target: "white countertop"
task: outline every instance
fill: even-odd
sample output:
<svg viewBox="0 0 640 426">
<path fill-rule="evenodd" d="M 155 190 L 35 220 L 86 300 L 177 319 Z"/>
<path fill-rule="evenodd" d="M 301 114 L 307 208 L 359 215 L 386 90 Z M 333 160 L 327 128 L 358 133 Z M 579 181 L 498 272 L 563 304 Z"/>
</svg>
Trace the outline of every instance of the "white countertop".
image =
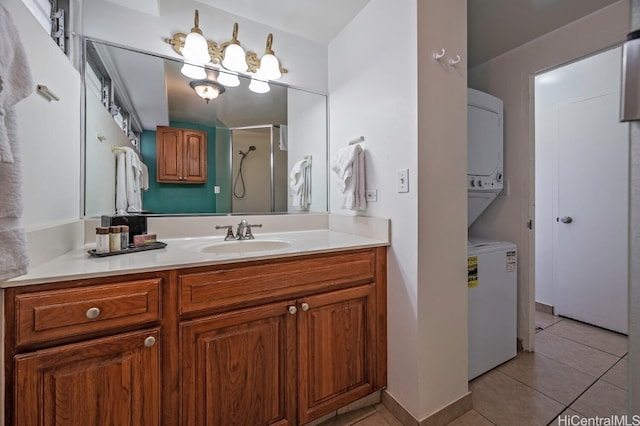
<svg viewBox="0 0 640 426">
<path fill-rule="evenodd" d="M 222 236 L 212 237 L 160 239 L 167 244 L 167 248 L 103 257 L 93 257 L 86 252 L 96 246 L 92 244 L 70 251 L 32 269 L 25 275 L 0 283 L 1 288 L 21 286 L 40 283 L 136 273 L 181 268 L 287 257 L 301 255 L 389 245 L 388 241 L 365 237 L 347 233 L 328 230 L 311 230 L 307 231 L 254 234 L 257 239 L 248 241 L 281 241 L 287 243 L 285 247 L 260 251 L 234 252 L 232 244 L 243 245 L 245 241 L 229 241 L 224 246 L 224 252 L 203 252 L 202 249 L 215 244 L 225 243 Z"/>
</svg>

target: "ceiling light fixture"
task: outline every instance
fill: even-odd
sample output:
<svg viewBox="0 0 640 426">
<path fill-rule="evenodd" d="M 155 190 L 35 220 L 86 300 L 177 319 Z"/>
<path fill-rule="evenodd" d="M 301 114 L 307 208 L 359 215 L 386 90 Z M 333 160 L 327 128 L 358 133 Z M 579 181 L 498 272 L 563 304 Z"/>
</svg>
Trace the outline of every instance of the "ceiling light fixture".
<svg viewBox="0 0 640 426">
<path fill-rule="evenodd" d="M 199 96 L 205 100 L 207 104 L 212 100 L 216 98 L 225 91 L 225 87 L 215 81 L 207 79 L 201 80 L 194 80 L 190 82 L 190 86 L 194 89 Z"/>
<path fill-rule="evenodd" d="M 220 44 L 214 41 L 207 40 L 199 27 L 199 13 L 196 9 L 194 19 L 194 26 L 189 34 L 181 33 L 176 33 L 170 38 L 165 38 L 165 42 L 171 45 L 176 52 L 184 57 L 186 62 L 192 65 L 204 65 L 211 62 L 234 72 L 247 73 L 254 75 L 264 83 L 269 80 L 276 80 L 289 71 L 282 67 L 272 48 L 273 40 L 273 34 L 268 34 L 265 53 L 260 59 L 255 52 L 244 50 L 237 38 L 238 32 L 238 23 L 234 24 L 233 28 L 232 39 Z M 187 67 L 185 63 L 183 73 L 191 71 L 196 72 L 193 68 Z"/>
</svg>

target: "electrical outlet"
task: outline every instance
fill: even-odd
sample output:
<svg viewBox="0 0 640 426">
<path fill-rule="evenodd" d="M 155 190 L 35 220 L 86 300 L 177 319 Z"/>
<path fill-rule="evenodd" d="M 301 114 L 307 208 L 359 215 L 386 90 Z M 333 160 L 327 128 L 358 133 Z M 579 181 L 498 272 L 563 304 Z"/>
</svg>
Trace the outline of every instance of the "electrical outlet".
<svg viewBox="0 0 640 426">
<path fill-rule="evenodd" d="M 401 169 L 397 171 L 397 192 L 400 193 L 405 193 L 409 192 L 409 169 Z"/>
<path fill-rule="evenodd" d="M 367 202 L 377 202 L 377 190 L 375 189 L 373 190 L 366 190 L 365 193 L 365 197 Z"/>
</svg>

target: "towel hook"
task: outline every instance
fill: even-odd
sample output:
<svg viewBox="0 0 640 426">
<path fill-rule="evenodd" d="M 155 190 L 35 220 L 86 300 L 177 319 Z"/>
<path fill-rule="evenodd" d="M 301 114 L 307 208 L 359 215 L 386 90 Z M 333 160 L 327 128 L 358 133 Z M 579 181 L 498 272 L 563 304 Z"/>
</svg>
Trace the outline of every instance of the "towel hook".
<svg viewBox="0 0 640 426">
<path fill-rule="evenodd" d="M 446 52 L 444 48 L 439 52 L 434 52 L 433 55 L 434 60 L 439 61 L 445 56 Z"/>
<path fill-rule="evenodd" d="M 460 64 L 461 59 L 460 55 L 455 55 L 455 57 L 448 60 L 449 65 L 453 66 L 455 67 L 459 62 Z"/>
</svg>

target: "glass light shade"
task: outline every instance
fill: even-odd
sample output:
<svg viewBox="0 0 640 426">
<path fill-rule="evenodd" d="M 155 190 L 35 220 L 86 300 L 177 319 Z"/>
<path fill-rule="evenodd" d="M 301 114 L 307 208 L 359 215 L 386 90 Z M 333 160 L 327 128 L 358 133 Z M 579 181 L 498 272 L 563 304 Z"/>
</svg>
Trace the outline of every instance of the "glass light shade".
<svg viewBox="0 0 640 426">
<path fill-rule="evenodd" d="M 191 32 L 186 36 L 184 46 L 181 51 L 182 55 L 191 62 L 204 65 L 211 60 L 208 50 L 208 44 L 205 38 L 200 34 L 196 32 Z"/>
<path fill-rule="evenodd" d="M 240 85 L 240 81 L 238 75 L 234 73 L 220 71 L 217 78 L 217 81 L 221 84 L 227 87 L 236 87 Z"/>
<path fill-rule="evenodd" d="M 187 77 L 192 79 L 196 79 L 198 80 L 207 78 L 207 74 L 205 70 L 202 66 L 199 66 L 185 62 L 181 69 L 181 73 Z"/>
<path fill-rule="evenodd" d="M 205 80 L 192 80 L 189 84 L 196 92 L 200 97 L 204 99 L 208 104 L 210 100 L 217 98 L 221 94 L 225 92 L 225 88 L 217 82 L 213 80 L 203 79 Z"/>
<path fill-rule="evenodd" d="M 232 43 L 227 46 L 224 51 L 224 58 L 222 64 L 226 69 L 238 72 L 246 72 L 248 68 L 245 57 L 246 55 L 244 49 L 238 44 Z"/>
<path fill-rule="evenodd" d="M 198 95 L 207 101 L 207 104 L 211 100 L 217 98 L 220 94 L 218 89 L 214 86 L 203 84 L 194 86 L 194 89 Z"/>
<path fill-rule="evenodd" d="M 270 85 L 265 81 L 257 80 L 253 78 L 252 77 L 249 87 L 250 90 L 255 93 L 266 93 L 270 91 Z"/>
<path fill-rule="evenodd" d="M 265 54 L 260 61 L 260 67 L 258 71 L 258 75 L 262 78 L 269 80 L 275 80 L 280 79 L 282 75 L 280 69 L 280 65 L 279 61 L 275 55 L 271 54 Z"/>
</svg>

